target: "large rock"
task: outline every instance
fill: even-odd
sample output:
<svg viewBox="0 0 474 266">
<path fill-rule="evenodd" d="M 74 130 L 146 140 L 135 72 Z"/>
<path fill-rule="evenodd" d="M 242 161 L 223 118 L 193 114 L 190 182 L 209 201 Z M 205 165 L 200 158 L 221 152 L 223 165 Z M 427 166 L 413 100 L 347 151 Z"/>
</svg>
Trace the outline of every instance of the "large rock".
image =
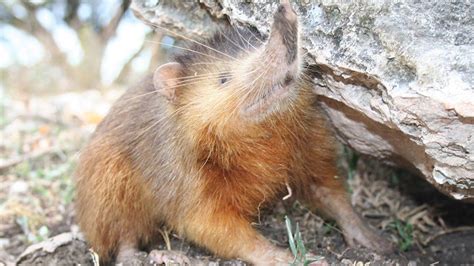
<svg viewBox="0 0 474 266">
<path fill-rule="evenodd" d="M 308 53 L 306 59 L 315 73 L 314 90 L 321 95 L 322 104 L 338 131 L 342 140 L 359 152 L 415 169 L 427 180 L 441 191 L 456 199 L 474 201 L 474 7 L 470 1 L 454 1 L 327 1 L 299 1 L 293 4 L 301 18 L 303 46 Z M 268 1 L 255 1 L 206 0 L 199 2 L 179 1 L 134 0 L 132 7 L 136 14 L 147 23 L 168 29 L 168 33 L 183 38 L 192 38 L 209 35 L 219 24 L 228 23 L 253 26 L 264 34 L 268 33 L 276 3 Z"/>
</svg>

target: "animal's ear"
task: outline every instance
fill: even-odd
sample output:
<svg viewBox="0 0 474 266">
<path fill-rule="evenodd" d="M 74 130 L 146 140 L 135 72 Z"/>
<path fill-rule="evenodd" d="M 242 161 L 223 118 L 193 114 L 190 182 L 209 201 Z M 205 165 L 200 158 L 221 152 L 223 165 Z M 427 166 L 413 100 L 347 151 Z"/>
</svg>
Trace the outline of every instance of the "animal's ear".
<svg viewBox="0 0 474 266">
<path fill-rule="evenodd" d="M 176 97 L 176 88 L 179 82 L 179 78 L 181 74 L 182 70 L 182 65 L 176 62 L 171 62 L 162 65 L 157 68 L 154 73 L 153 78 L 153 82 L 155 89 L 159 92 L 170 101 L 174 101 Z"/>
</svg>

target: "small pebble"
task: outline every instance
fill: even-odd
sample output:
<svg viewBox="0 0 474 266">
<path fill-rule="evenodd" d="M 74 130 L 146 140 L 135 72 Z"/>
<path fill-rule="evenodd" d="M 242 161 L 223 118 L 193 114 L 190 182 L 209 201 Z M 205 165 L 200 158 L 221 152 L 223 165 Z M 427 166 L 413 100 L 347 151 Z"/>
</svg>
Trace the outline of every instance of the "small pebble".
<svg viewBox="0 0 474 266">
<path fill-rule="evenodd" d="M 0 248 L 2 248 L 2 249 L 8 245 L 10 244 L 10 240 L 7 238 L 0 238 Z"/>
<path fill-rule="evenodd" d="M 29 191 L 29 187 L 28 183 L 22 180 L 18 180 L 11 185 L 9 192 L 10 195 L 14 195 L 23 194 Z"/>
</svg>

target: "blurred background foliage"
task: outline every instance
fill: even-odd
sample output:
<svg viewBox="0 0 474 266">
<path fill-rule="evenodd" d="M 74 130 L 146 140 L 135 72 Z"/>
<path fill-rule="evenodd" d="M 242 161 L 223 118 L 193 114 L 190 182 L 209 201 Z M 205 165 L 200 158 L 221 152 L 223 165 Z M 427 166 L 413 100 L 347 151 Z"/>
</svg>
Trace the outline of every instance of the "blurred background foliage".
<svg viewBox="0 0 474 266">
<path fill-rule="evenodd" d="M 0 70 L 2 91 L 6 90 L 17 95 L 35 93 L 45 93 L 63 91 L 72 91 L 84 89 L 103 89 L 113 84 L 128 84 L 134 81 L 149 69 L 153 69 L 163 57 L 163 52 L 159 45 L 163 35 L 154 33 L 150 28 L 136 19 L 129 8 L 131 0 L 63 0 L 59 1 L 37 0 L 1 0 L 0 5 Z"/>
<path fill-rule="evenodd" d="M 172 46 L 173 39 L 153 30 L 135 18 L 130 8 L 130 0 L 0 0 L 0 262 L 14 262 L 16 258 L 27 246 L 59 233 L 74 230 L 74 210 L 72 205 L 74 194 L 73 170 L 79 152 L 96 126 L 106 114 L 113 101 L 122 94 L 124 90 L 166 59 L 169 50 L 159 43 L 165 42 Z"/>
</svg>

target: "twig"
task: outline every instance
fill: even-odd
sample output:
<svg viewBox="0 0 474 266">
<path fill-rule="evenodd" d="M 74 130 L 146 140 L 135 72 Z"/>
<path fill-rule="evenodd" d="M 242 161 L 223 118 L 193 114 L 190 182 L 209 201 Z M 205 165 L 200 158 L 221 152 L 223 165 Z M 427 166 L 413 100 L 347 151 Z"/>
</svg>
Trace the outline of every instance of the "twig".
<svg viewBox="0 0 474 266">
<path fill-rule="evenodd" d="M 288 183 L 284 183 L 286 184 L 286 189 L 287 187 L 288 194 L 281 199 L 286 200 L 292 196 L 292 190 Z"/>
<path fill-rule="evenodd" d="M 37 158 L 56 151 L 59 149 L 55 148 L 50 148 L 32 152 L 28 154 L 26 154 L 7 160 L 3 162 L 0 162 L 0 172 L 4 171 L 25 161 Z"/>
<path fill-rule="evenodd" d="M 342 253 L 338 253 L 335 251 L 334 251 L 329 247 L 325 248 L 331 253 L 336 256 L 339 261 L 342 257 L 343 259 L 343 257 L 347 251 L 351 249 L 352 248 L 346 248 L 345 251 L 344 249 Z"/>
<path fill-rule="evenodd" d="M 20 114 L 16 116 L 0 125 L 0 129 L 2 129 L 14 122 L 20 119 L 21 120 L 36 120 L 43 123 L 49 124 L 53 124 L 61 127 L 65 127 L 69 128 L 74 126 L 70 123 L 68 123 L 55 119 L 49 118 L 45 116 L 34 114 L 36 115 L 28 114 Z"/>
<path fill-rule="evenodd" d="M 171 251 L 171 241 L 169 235 L 169 230 L 165 227 L 161 228 L 158 229 L 158 230 L 162 237 L 165 243 L 167 250 Z"/>
<path fill-rule="evenodd" d="M 424 245 L 428 245 L 433 241 L 439 237 L 447 234 L 459 232 L 468 231 L 474 231 L 474 227 L 472 226 L 463 226 L 461 227 L 449 229 L 444 230 L 435 235 L 429 237 L 423 242 L 421 243 Z"/>
<path fill-rule="evenodd" d="M 89 254 L 91 255 L 93 264 L 94 266 L 98 266 L 100 265 L 99 262 L 99 256 L 92 248 L 90 249 L 89 250 Z"/>
</svg>

